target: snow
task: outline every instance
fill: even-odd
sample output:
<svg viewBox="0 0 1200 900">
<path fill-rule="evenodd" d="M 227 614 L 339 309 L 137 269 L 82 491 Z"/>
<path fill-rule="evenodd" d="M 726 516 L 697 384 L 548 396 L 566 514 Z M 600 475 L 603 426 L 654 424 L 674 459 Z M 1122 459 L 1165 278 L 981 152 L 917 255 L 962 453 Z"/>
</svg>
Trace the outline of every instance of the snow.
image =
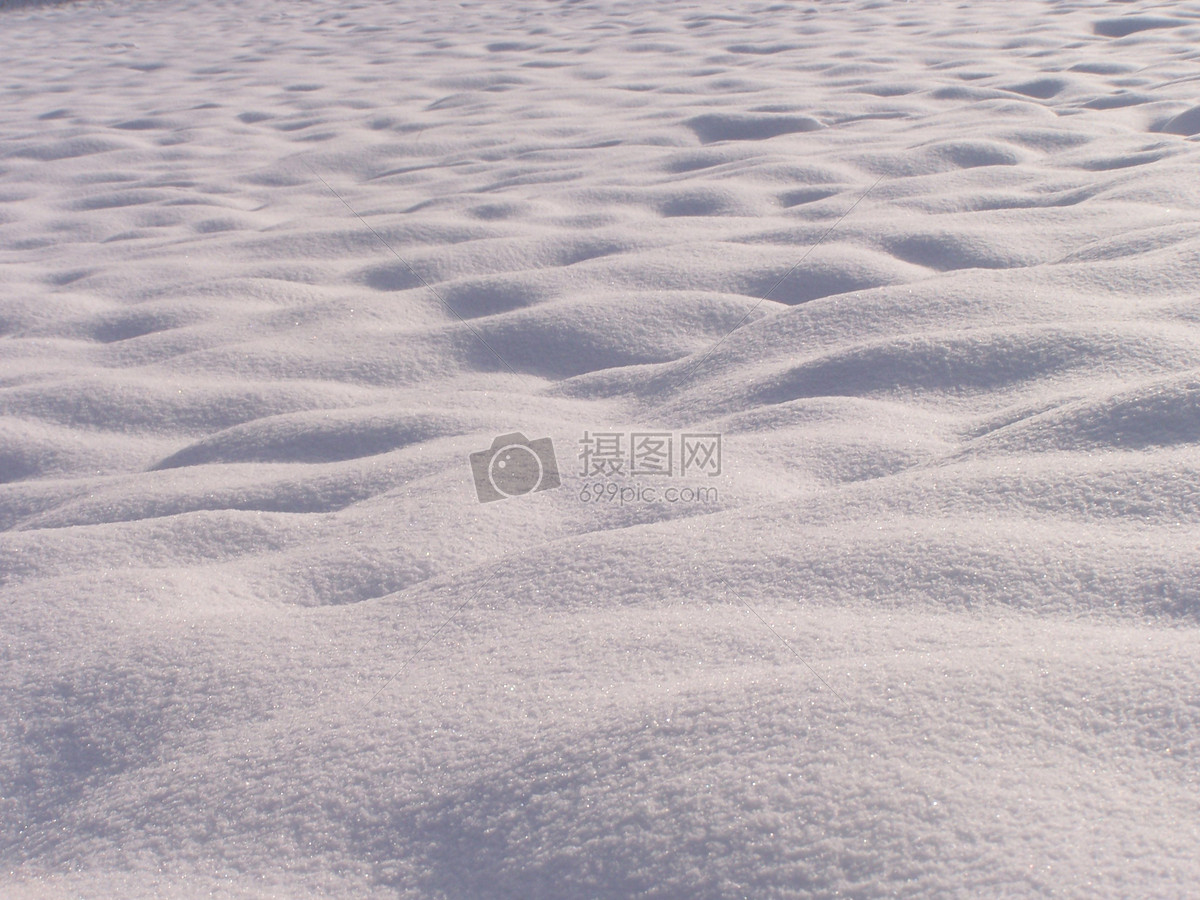
<svg viewBox="0 0 1200 900">
<path fill-rule="evenodd" d="M 5 897 L 475 898 L 1186 897 L 1200 877 L 1200 180 L 1200 5 L 1033 0 L 768 2 L 184 0 L 83 0 L 73 3 L 0 3 L 0 680 L 0 890 Z M 583 441 L 645 433 L 672 440 L 675 467 L 688 437 L 721 435 L 720 472 L 637 476 L 581 470 Z M 469 458 L 511 433 L 552 441 L 562 485 L 481 504 Z"/>
</svg>

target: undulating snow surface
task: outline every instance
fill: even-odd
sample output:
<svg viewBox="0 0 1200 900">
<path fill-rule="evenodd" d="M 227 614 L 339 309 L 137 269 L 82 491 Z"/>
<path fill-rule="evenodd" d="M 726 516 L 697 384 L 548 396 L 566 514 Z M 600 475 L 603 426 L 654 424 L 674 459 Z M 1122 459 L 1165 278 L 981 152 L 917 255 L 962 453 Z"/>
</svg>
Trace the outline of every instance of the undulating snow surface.
<svg viewBox="0 0 1200 900">
<path fill-rule="evenodd" d="M 1200 3 L 889 0 L 830 2 L 101 0 L 0 10 L 0 891 L 4 897 L 561 898 L 1187 897 L 1200 874 Z M 496 437 L 552 440 L 558 488 L 542 443 L 509 454 L 542 457 L 542 491 L 479 503 L 470 455 L 510 488 L 490 455 Z M 628 453 L 644 431 L 672 450 L 671 474 L 632 475 Z"/>
</svg>

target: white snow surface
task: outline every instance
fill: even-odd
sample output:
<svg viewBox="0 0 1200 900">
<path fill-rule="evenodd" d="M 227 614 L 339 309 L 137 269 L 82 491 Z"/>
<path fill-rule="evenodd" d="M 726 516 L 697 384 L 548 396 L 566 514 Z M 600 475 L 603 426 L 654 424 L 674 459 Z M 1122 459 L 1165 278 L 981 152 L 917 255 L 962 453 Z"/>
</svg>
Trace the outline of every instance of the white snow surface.
<svg viewBox="0 0 1200 900">
<path fill-rule="evenodd" d="M 0 892 L 4 898 L 321 897 L 565 900 L 881 897 L 1196 897 L 1200 865 L 1200 2 L 825 0 L 821 2 L 100 0 L 0 8 Z M 641 431 L 722 435 L 721 474 L 604 482 L 707 489 L 700 502 L 594 499 L 578 456 L 585 436 Z M 467 458 L 513 431 L 554 441 L 562 486 L 480 504 Z"/>
</svg>

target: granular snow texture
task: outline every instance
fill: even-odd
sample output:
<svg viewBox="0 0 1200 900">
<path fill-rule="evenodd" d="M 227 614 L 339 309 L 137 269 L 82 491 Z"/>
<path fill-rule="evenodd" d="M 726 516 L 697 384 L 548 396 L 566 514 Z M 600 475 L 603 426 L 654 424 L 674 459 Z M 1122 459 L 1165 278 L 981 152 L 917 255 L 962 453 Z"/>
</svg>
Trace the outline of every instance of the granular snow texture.
<svg viewBox="0 0 1200 900">
<path fill-rule="evenodd" d="M 7 898 L 317 897 L 551 900 L 1193 896 L 1200 881 L 1200 14 L 1200 2 L 861 0 L 791 3 L 636 0 L 363 0 L 87 0 L 0 8 L 0 894 Z M 494 439 L 517 432 L 540 443 L 505 459 L 539 460 L 541 483 L 491 457 Z M 669 475 L 633 451 L 645 435 L 672 450 Z"/>
</svg>

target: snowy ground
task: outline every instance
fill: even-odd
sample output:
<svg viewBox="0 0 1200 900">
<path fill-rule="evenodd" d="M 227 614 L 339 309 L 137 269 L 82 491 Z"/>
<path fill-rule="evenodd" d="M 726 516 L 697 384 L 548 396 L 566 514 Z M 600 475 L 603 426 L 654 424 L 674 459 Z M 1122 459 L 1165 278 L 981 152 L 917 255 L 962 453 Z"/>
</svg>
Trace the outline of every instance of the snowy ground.
<svg viewBox="0 0 1200 900">
<path fill-rule="evenodd" d="M 1187 897 L 1200 878 L 1200 2 L 713 2 L 103 0 L 0 10 L 0 887 L 3 897 L 562 898 Z M 720 474 L 582 474 L 581 451 L 639 431 L 668 435 L 678 469 L 688 434 L 721 435 Z M 480 504 L 468 457 L 512 431 L 553 441 L 562 486 Z"/>
</svg>

